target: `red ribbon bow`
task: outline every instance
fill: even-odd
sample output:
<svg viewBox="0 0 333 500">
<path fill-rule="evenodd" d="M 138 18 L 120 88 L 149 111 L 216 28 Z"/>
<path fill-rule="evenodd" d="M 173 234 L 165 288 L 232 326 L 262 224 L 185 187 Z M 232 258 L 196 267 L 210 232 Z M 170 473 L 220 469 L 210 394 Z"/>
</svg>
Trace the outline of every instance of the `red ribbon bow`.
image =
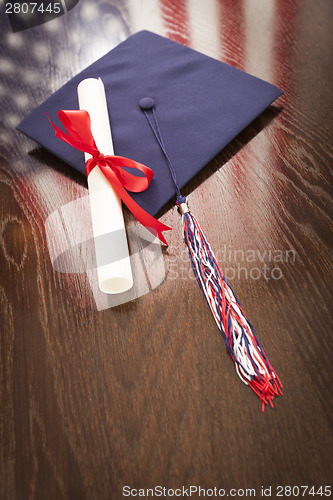
<svg viewBox="0 0 333 500">
<path fill-rule="evenodd" d="M 138 205 L 131 197 L 126 190 L 133 192 L 141 192 L 147 189 L 155 173 L 147 166 L 125 157 L 110 155 L 106 156 L 100 153 L 97 147 L 91 131 L 91 122 L 89 114 L 86 110 L 60 110 L 58 115 L 60 120 L 68 133 L 67 134 L 57 127 L 49 120 L 55 131 L 55 136 L 81 151 L 91 154 L 93 156 L 86 163 L 86 174 L 88 176 L 95 166 L 98 166 L 115 191 L 139 222 L 146 227 L 149 231 L 160 239 L 163 243 L 167 244 L 162 232 L 171 228 L 158 221 Z M 140 171 L 144 174 L 144 177 L 131 174 L 122 168 L 125 167 L 130 167 Z"/>
</svg>

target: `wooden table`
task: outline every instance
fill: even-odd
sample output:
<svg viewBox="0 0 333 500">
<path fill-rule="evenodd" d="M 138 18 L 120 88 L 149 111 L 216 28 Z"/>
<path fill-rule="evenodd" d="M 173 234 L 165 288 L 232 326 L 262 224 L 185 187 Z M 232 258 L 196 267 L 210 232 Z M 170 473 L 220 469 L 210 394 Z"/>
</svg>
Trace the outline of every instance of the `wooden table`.
<svg viewBox="0 0 333 500">
<path fill-rule="evenodd" d="M 0 170 L 1 270 L 0 281 L 1 325 L 0 498 L 8 499 L 122 499 L 125 485 L 135 488 L 223 488 L 227 494 L 242 496 L 251 487 L 261 497 L 261 488 L 272 488 L 272 498 L 277 497 L 278 487 L 309 486 L 303 498 L 319 498 L 308 494 L 310 487 L 328 486 L 332 477 L 332 396 L 331 233 L 332 93 L 332 2 L 307 0 L 145 0 L 84 0 L 62 17 L 35 28 L 12 34 L 1 3 L 0 78 L 1 119 Z M 228 269 L 230 281 L 284 385 L 284 395 L 262 414 L 260 401 L 239 379 L 197 283 L 191 278 L 189 261 L 177 258 L 177 248 L 183 249 L 179 215 L 171 203 L 161 215 L 161 221 L 173 227 L 169 250 L 163 258 L 167 270 L 172 257 L 173 269 L 184 277 L 173 281 L 167 273 L 163 283 L 148 294 L 120 306 L 97 311 L 85 274 L 63 274 L 53 269 L 46 242 L 45 221 L 54 210 L 86 194 L 86 179 L 14 129 L 21 119 L 71 77 L 140 28 L 153 30 L 280 86 L 285 94 L 229 145 L 184 190 L 214 249 L 225 253 L 221 265 Z M 254 260 L 247 258 L 251 249 Z"/>
</svg>

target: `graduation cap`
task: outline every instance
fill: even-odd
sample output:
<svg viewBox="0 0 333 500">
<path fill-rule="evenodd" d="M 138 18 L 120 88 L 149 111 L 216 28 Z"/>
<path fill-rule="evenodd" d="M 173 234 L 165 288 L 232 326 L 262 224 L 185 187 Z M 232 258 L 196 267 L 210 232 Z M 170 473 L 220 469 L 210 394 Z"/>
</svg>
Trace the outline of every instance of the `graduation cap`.
<svg viewBox="0 0 333 500">
<path fill-rule="evenodd" d="M 78 106 L 76 89 L 79 83 L 86 78 L 101 78 L 105 86 L 115 154 L 132 159 L 151 168 L 155 172 L 148 189 L 131 195 L 135 202 L 150 215 L 154 215 L 171 199 L 175 199 L 182 215 L 185 242 L 188 247 L 193 269 L 242 380 L 251 387 L 260 398 L 263 407 L 281 392 L 281 384 L 258 341 L 253 328 L 246 318 L 233 291 L 227 283 L 215 256 L 197 220 L 191 213 L 186 200 L 181 194 L 180 189 L 282 93 L 277 87 L 226 64 L 165 38 L 147 31 L 142 31 L 132 36 L 73 78 L 22 121 L 17 128 L 82 173 L 85 169 L 81 152 L 55 137 L 49 129 L 46 112 L 54 122 L 59 110 L 76 110 Z"/>
<path fill-rule="evenodd" d="M 60 109 L 78 109 L 77 86 L 84 78 L 101 78 L 105 86 L 112 131 L 112 136 L 115 154 L 134 159 L 152 168 L 155 174 L 147 191 L 132 195 L 136 202 L 154 216 L 175 194 L 174 185 L 165 164 L 165 158 L 149 127 L 138 103 L 144 97 L 154 98 L 163 138 L 171 159 L 176 167 L 179 186 L 182 187 L 216 156 L 221 150 L 277 98 L 283 93 L 278 88 L 233 67 L 165 38 L 147 31 L 142 31 L 132 36 L 73 78 L 37 108 L 19 124 L 18 129 L 33 139 L 80 172 L 84 173 L 85 167 L 80 152 L 61 142 L 50 133 L 46 112 L 54 122 Z"/>
</svg>

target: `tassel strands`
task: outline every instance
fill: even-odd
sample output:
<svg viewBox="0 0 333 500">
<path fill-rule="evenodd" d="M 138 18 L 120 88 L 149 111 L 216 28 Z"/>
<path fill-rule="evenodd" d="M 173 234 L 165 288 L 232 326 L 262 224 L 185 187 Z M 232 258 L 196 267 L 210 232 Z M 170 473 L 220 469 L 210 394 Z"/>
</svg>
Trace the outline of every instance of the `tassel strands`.
<svg viewBox="0 0 333 500">
<path fill-rule="evenodd" d="M 182 217 L 185 243 L 188 249 L 192 266 L 196 277 L 226 344 L 228 350 L 235 364 L 236 370 L 241 380 L 255 392 L 262 402 L 262 412 L 268 403 L 273 407 L 273 402 L 274 397 L 282 394 L 282 385 L 276 373 L 270 364 L 255 334 L 255 330 L 246 317 L 233 291 L 226 281 L 215 255 L 196 218 L 190 213 L 187 203 L 178 204 Z"/>
</svg>

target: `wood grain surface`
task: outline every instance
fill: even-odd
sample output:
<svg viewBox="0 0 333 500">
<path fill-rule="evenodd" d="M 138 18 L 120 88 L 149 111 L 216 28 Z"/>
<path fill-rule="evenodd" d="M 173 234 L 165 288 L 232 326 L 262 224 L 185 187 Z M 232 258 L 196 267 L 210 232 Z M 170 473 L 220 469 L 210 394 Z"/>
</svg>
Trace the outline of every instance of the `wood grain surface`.
<svg viewBox="0 0 333 500">
<path fill-rule="evenodd" d="M 123 498 L 123 487 L 140 488 L 196 486 L 221 489 L 239 499 L 251 487 L 262 498 L 261 487 L 272 487 L 272 498 L 277 498 L 277 486 L 326 486 L 332 479 L 332 223 L 332 47 L 332 25 L 333 3 L 329 0 L 144 0 L 81 0 L 75 8 L 58 19 L 24 32 L 12 33 L 1 3 L 0 72 L 0 291 L 1 317 L 0 340 L 0 500 L 98 500 Z M 98 312 L 85 274 L 64 274 L 53 269 L 46 242 L 45 221 L 52 212 L 87 193 L 85 179 L 14 129 L 20 120 L 71 77 L 140 28 L 155 31 L 276 84 L 285 94 L 229 145 L 184 189 L 211 243 L 284 386 L 284 395 L 262 414 L 259 400 L 238 378 L 210 312 L 185 258 L 179 215 L 171 203 L 160 215 L 161 220 L 174 228 L 163 262 L 167 271 L 163 284 L 136 300 Z M 319 498 L 306 493 L 303 498 Z"/>
</svg>

